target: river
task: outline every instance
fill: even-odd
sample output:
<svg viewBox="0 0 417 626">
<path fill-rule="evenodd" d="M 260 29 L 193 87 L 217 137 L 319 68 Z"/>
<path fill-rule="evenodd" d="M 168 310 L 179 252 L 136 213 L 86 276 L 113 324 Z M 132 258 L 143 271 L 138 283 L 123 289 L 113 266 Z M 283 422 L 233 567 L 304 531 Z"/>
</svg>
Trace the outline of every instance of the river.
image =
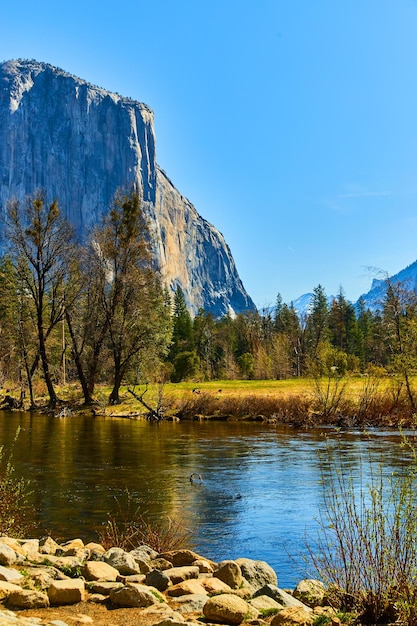
<svg viewBox="0 0 417 626">
<path fill-rule="evenodd" d="M 320 455 L 330 446 L 339 448 L 344 459 L 358 476 L 364 471 L 361 456 L 368 453 L 384 461 L 387 471 L 402 464 L 403 455 L 398 434 L 378 431 L 370 433 L 355 431 L 345 433 L 322 429 L 302 430 L 258 423 L 197 421 L 149 423 L 143 420 L 79 416 L 59 418 L 30 413 L 0 412 L 0 441 L 7 456 L 13 448 L 12 462 L 17 474 L 31 479 L 32 501 L 38 511 L 41 527 L 58 539 L 65 540 L 79 536 L 86 540 L 98 540 L 97 531 L 105 520 L 107 512 L 117 510 L 117 500 L 123 503 L 127 489 L 143 514 L 150 522 L 168 516 L 190 529 L 193 546 L 199 553 L 216 560 L 243 556 L 267 561 L 276 570 L 280 587 L 292 587 L 300 578 L 313 573 L 304 571 L 305 536 L 314 537 L 317 527 L 316 519 L 323 505 L 323 486 L 321 481 L 331 469 L 320 464 Z M 189 482 L 192 473 L 200 474 L 203 481 Z M 15 433 L 20 426 L 20 433 L 14 445 Z"/>
</svg>

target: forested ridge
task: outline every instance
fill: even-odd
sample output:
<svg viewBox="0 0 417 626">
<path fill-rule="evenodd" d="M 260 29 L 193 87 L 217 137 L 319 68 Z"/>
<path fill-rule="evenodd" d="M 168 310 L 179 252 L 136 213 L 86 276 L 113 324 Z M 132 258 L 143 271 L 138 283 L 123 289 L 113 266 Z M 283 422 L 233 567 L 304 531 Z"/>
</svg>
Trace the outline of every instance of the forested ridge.
<svg viewBox="0 0 417 626">
<path fill-rule="evenodd" d="M 330 305 L 321 284 L 314 289 L 309 313 L 301 315 L 278 294 L 275 305 L 268 311 L 243 313 L 218 319 L 202 310 L 192 320 L 180 288 L 171 296 L 163 285 L 152 256 L 152 239 L 136 192 L 117 195 L 108 213 L 84 242 L 77 241 L 71 227 L 62 217 L 57 200 L 47 205 L 41 192 L 22 204 L 15 200 L 8 204 L 6 231 L 9 246 L 0 260 L 0 381 L 3 386 L 12 384 L 35 405 L 36 388 L 46 385 L 50 407 L 58 402 L 56 386 L 69 381 L 78 382 L 85 404 L 92 404 L 97 383 L 111 385 L 109 404 L 118 404 L 120 385 L 162 381 L 237 379 L 283 379 L 295 377 L 341 377 L 348 373 L 364 374 L 378 372 L 395 376 L 412 409 L 415 405 L 412 378 L 417 365 L 417 296 L 400 285 L 388 283 L 387 293 L 378 311 L 372 313 L 361 300 L 356 307 L 345 299 L 342 287 Z"/>
</svg>

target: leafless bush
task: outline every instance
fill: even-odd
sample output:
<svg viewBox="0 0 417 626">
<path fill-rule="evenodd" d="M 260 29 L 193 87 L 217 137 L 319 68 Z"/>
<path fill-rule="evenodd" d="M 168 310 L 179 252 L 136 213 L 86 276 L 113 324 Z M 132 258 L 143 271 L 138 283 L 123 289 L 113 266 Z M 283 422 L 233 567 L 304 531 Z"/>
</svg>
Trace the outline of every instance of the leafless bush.
<svg viewBox="0 0 417 626">
<path fill-rule="evenodd" d="M 186 529 L 178 522 L 166 516 L 156 523 L 147 521 L 129 492 L 126 492 L 124 499 L 116 498 L 117 508 L 117 513 L 108 513 L 107 520 L 98 531 L 99 539 L 104 548 L 118 547 L 124 550 L 131 550 L 143 544 L 148 545 L 159 553 L 181 548 L 188 544 L 190 540 L 190 531 Z"/>
</svg>

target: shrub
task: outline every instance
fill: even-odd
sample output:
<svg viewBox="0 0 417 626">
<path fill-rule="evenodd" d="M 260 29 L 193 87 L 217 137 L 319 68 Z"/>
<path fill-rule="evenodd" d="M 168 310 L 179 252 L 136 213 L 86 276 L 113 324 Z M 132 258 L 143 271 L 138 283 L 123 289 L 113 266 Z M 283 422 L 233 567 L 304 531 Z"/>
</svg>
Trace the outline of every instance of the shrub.
<svg viewBox="0 0 417 626">
<path fill-rule="evenodd" d="M 404 450 L 404 465 L 401 472 L 387 475 L 382 462 L 375 462 L 368 458 L 366 464 L 361 459 L 360 476 L 364 476 L 365 469 L 369 471 L 369 481 L 364 485 L 363 478 L 355 480 L 353 468 L 346 463 L 340 450 L 333 450 L 327 444 L 325 457 L 322 461 L 322 474 L 324 506 L 318 520 L 319 525 L 316 542 L 307 542 L 307 548 L 312 562 L 320 578 L 330 590 L 329 596 L 337 607 L 347 611 L 357 611 L 361 624 L 389 623 L 397 620 L 404 624 L 417 625 L 417 518 L 415 513 L 417 478 L 417 452 L 411 441 L 403 437 L 401 444 Z"/>
<path fill-rule="evenodd" d="M 3 445 L 0 448 L 0 534 L 16 537 L 23 537 L 31 533 L 36 528 L 34 509 L 29 504 L 29 481 L 15 476 L 15 470 L 11 462 L 12 450 L 7 458 L 5 458 Z M 19 429 L 16 433 L 15 442 L 19 434 Z"/>
<path fill-rule="evenodd" d="M 117 514 L 107 513 L 107 520 L 98 532 L 100 542 L 106 550 L 112 547 L 118 547 L 124 550 L 131 550 L 141 545 L 147 545 L 160 553 L 184 547 L 190 538 L 190 532 L 178 523 L 167 516 L 156 523 L 149 523 L 140 511 L 138 505 L 134 501 L 130 493 L 126 491 L 124 503 L 116 496 Z"/>
</svg>

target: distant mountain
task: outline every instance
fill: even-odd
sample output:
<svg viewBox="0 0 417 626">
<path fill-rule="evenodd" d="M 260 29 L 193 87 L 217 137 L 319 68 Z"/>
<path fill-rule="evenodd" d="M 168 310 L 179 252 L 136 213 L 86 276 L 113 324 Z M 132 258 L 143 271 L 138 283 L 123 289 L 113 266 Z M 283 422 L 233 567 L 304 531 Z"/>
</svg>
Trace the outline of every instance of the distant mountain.
<svg viewBox="0 0 417 626">
<path fill-rule="evenodd" d="M 292 302 L 295 310 L 299 318 L 311 314 L 313 293 L 307 293 L 302 295 L 298 298 Z M 332 295 L 327 297 L 327 300 L 329 307 L 335 297 Z"/>
<path fill-rule="evenodd" d="M 147 105 L 95 86 L 60 69 L 37 61 L 16 60 L 0 63 L 0 218 L 4 215 L 8 201 L 14 198 L 24 202 L 25 197 L 43 188 L 48 202 L 56 198 L 64 216 L 73 224 L 81 239 L 109 208 L 116 190 L 135 188 L 139 191 L 154 235 L 154 255 L 165 283 L 174 291 L 180 285 L 190 311 L 194 314 L 201 308 L 218 316 L 255 309 L 255 305 L 246 292 L 237 272 L 232 255 L 221 233 L 199 215 L 195 208 L 175 187 L 167 175 L 157 164 L 153 112 Z"/>
<path fill-rule="evenodd" d="M 372 311 L 381 310 L 387 290 L 388 284 L 396 285 L 400 283 L 405 290 L 413 291 L 417 291 L 417 260 L 393 276 L 373 280 L 370 290 L 359 298 L 356 307 L 360 299 L 364 300 L 365 307 L 370 309 Z"/>
</svg>

